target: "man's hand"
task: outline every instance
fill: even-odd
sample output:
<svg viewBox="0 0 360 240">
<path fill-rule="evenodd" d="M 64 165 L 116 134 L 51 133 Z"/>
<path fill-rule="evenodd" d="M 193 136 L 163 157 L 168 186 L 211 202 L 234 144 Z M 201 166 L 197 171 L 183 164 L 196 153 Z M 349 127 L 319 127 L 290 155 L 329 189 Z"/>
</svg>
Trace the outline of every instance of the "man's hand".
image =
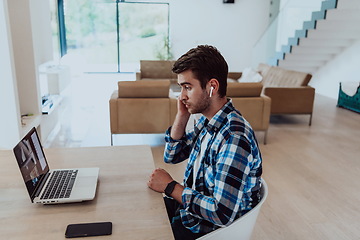
<svg viewBox="0 0 360 240">
<path fill-rule="evenodd" d="M 148 187 L 157 192 L 164 193 L 165 189 L 169 183 L 173 181 L 173 179 L 167 171 L 163 169 L 159 168 L 158 168 L 153 171 L 153 172 L 150 177 L 148 183 Z M 173 198 L 181 204 L 182 204 L 182 193 L 184 189 L 183 185 L 177 184 L 176 184 L 172 194 L 171 194 Z"/>
<path fill-rule="evenodd" d="M 181 98 L 181 95 L 180 95 L 177 100 L 177 104 L 178 114 L 185 118 L 189 118 L 190 114 L 188 111 L 187 107 L 186 107 Z"/>
<path fill-rule="evenodd" d="M 159 168 L 156 168 L 150 176 L 148 183 L 148 187 L 155 191 L 162 193 L 164 193 L 164 191 L 167 186 L 173 179 L 167 171 L 163 169 Z"/>
<path fill-rule="evenodd" d="M 180 95 L 177 101 L 178 112 L 177 113 L 174 122 L 172 126 L 170 135 L 172 139 L 177 140 L 181 139 L 183 137 L 188 120 L 190 116 L 190 113 L 189 113 L 187 108 L 181 99 L 181 97 Z"/>
</svg>

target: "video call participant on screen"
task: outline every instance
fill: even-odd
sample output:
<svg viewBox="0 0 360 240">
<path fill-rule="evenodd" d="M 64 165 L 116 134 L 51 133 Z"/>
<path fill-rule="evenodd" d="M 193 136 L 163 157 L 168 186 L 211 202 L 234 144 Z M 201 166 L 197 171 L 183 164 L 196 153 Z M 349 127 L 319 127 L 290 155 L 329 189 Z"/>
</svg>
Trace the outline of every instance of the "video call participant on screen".
<svg viewBox="0 0 360 240">
<path fill-rule="evenodd" d="M 168 197 L 164 198 L 175 239 L 195 239 L 218 228 L 227 226 L 242 215 L 252 209 L 260 200 L 261 177 L 262 171 L 262 158 L 254 132 L 250 125 L 233 105 L 231 100 L 226 97 L 228 66 L 224 58 L 215 47 L 203 45 L 190 50 L 176 61 L 172 69 L 174 73 L 178 74 L 178 83 L 181 87 L 181 93 L 178 99 L 178 111 L 173 124 L 167 131 L 165 137 L 166 143 L 164 155 L 164 162 L 176 164 L 188 159 L 183 185 L 175 182 L 168 172 L 163 169 L 155 169 L 149 179 L 148 186 L 155 191 L 165 193 Z M 186 127 L 190 114 L 202 113 L 193 130 L 186 132 Z"/>
</svg>

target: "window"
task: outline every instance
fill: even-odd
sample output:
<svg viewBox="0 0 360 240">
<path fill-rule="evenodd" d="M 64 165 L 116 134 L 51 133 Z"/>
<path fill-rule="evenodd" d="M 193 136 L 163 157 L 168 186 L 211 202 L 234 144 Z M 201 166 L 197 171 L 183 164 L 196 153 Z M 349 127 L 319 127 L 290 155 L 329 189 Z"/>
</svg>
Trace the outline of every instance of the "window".
<svg viewBox="0 0 360 240">
<path fill-rule="evenodd" d="M 87 72 L 134 72 L 139 66 L 139 60 L 169 59 L 171 56 L 169 49 L 169 3 L 124 2 L 117 0 L 96 0 L 92 1 L 84 0 L 58 0 L 60 48 L 62 55 L 66 54 L 77 59 L 82 65 Z"/>
</svg>

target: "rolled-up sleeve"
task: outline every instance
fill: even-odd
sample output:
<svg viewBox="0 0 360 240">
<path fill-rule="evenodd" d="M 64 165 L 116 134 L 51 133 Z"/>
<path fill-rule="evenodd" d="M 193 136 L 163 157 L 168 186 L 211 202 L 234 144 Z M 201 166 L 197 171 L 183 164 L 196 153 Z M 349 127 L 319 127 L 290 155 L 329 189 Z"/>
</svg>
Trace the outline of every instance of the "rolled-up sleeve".
<svg viewBox="0 0 360 240">
<path fill-rule="evenodd" d="M 192 141 L 191 138 L 192 134 L 191 133 L 185 134 L 184 135 L 180 140 L 176 140 L 172 139 L 170 135 L 171 131 L 171 127 L 166 131 L 165 136 L 165 142 L 166 142 L 164 154 L 164 162 L 166 163 L 170 163 L 175 164 L 181 162 L 185 160 L 189 157 L 191 150 L 191 145 Z"/>
</svg>

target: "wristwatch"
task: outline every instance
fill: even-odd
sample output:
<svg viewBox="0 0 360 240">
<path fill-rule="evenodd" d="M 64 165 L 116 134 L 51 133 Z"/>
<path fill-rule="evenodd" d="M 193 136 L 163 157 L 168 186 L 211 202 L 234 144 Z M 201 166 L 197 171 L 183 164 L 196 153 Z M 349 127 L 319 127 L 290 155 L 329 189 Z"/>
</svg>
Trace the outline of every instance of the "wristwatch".
<svg viewBox="0 0 360 240">
<path fill-rule="evenodd" d="M 167 187 L 165 188 L 164 192 L 166 196 L 171 197 L 171 193 L 172 193 L 175 187 L 175 186 L 177 183 L 174 179 L 172 182 L 168 183 Z"/>
</svg>

